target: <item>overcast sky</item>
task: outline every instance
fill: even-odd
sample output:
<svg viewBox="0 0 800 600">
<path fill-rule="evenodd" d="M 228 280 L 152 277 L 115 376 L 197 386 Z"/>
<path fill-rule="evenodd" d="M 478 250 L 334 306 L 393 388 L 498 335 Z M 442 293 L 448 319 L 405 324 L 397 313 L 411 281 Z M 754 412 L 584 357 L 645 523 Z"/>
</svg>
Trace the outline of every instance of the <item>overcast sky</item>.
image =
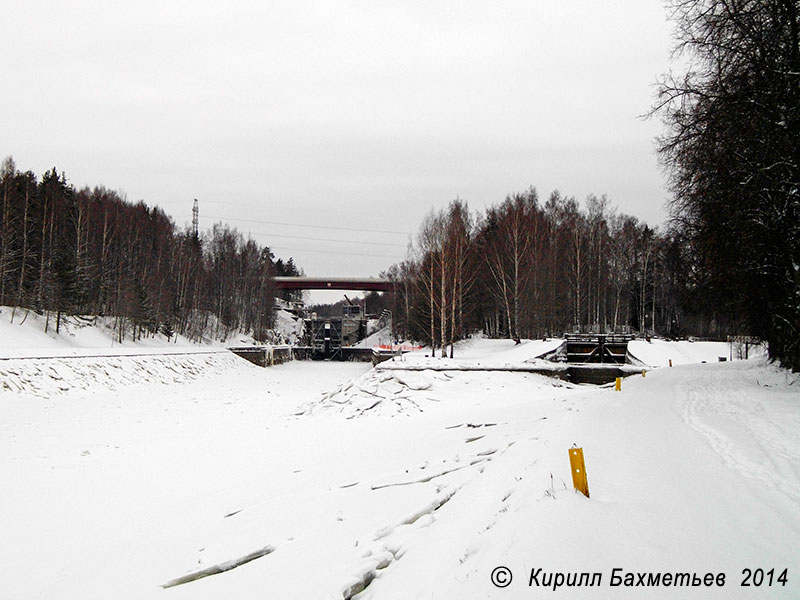
<svg viewBox="0 0 800 600">
<path fill-rule="evenodd" d="M 605 194 L 620 210 L 657 225 L 664 221 L 665 181 L 652 148 L 661 123 L 637 118 L 651 107 L 655 78 L 669 68 L 670 31 L 662 3 L 652 0 L 451 1 L 323 1 L 192 2 L 142 1 L 51 2 L 6 1 L 0 32 L 0 154 L 13 156 L 19 169 L 41 173 L 55 165 L 77 187 L 101 184 L 163 208 L 181 226 L 190 223 L 193 197 L 200 201 L 201 229 L 221 219 L 275 249 L 277 256 L 292 257 L 310 275 L 372 275 L 403 258 L 408 238 L 428 212 L 460 196 L 475 210 L 502 201 L 507 194 L 535 186 L 544 199 L 554 188 L 582 200 L 588 193 Z M 341 228 L 317 229 L 271 223 L 303 224 Z M 360 244 L 322 241 L 356 239 Z"/>
</svg>

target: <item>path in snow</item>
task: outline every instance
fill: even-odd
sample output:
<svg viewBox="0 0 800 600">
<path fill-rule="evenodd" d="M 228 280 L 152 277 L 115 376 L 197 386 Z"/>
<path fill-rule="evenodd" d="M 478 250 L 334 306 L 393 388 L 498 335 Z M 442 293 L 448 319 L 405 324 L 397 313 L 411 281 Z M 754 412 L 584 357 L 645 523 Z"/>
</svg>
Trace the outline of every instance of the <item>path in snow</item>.
<svg viewBox="0 0 800 600">
<path fill-rule="evenodd" d="M 695 378 L 687 378 L 678 389 L 683 400 L 682 409 L 685 421 L 703 435 L 710 446 L 725 463 L 727 467 L 774 490 L 787 495 L 788 499 L 800 506 L 800 445 L 798 439 L 800 428 L 800 414 L 797 409 L 800 391 L 794 393 L 790 390 L 781 393 L 783 378 L 780 373 L 762 372 L 760 382 L 752 369 L 719 369 Z M 753 393 L 753 378 L 757 387 L 764 389 L 776 388 L 777 393 L 767 394 Z"/>
</svg>

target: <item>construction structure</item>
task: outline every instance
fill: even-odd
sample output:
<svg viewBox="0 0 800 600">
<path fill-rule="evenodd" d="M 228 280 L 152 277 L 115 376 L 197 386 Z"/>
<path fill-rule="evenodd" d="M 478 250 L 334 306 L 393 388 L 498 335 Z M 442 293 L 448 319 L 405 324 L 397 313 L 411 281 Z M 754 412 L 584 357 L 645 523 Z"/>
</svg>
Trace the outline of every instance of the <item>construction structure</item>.
<svg viewBox="0 0 800 600">
<path fill-rule="evenodd" d="M 626 363 L 628 341 L 632 340 L 634 336 L 619 334 L 590 334 L 565 334 L 565 349 L 567 362 L 573 364 L 598 363 L 622 364 Z"/>
<path fill-rule="evenodd" d="M 565 341 L 559 349 L 549 358 L 557 362 L 565 363 L 566 372 L 566 378 L 574 383 L 580 383 L 603 384 L 612 382 L 618 377 L 624 377 L 640 371 L 637 367 L 632 367 L 629 363 L 627 344 L 633 339 L 633 335 L 619 334 L 602 334 L 594 333 L 578 334 L 572 333 L 564 335 Z"/>
<path fill-rule="evenodd" d="M 304 334 L 300 345 L 295 348 L 295 355 L 299 358 L 337 360 L 371 360 L 372 354 L 371 348 L 360 348 L 355 346 L 368 335 L 367 326 L 370 319 L 364 306 L 351 300 L 345 295 L 346 304 L 343 305 L 341 316 L 327 316 L 323 317 L 308 313 L 298 307 L 293 312 L 303 318 Z M 346 277 L 303 277 L 283 276 L 272 279 L 278 290 L 339 290 L 385 292 L 394 290 L 395 282 L 390 279 Z M 387 326 L 386 317 L 382 314 L 378 321 L 380 326 Z M 391 330 L 391 312 L 383 311 L 389 313 L 388 326 Z"/>
<path fill-rule="evenodd" d="M 199 209 L 198 200 L 194 199 L 192 211 L 192 234 L 194 239 L 197 240 L 199 236 Z"/>
<path fill-rule="evenodd" d="M 319 317 L 314 314 L 304 319 L 304 336 L 302 348 L 298 348 L 298 353 L 305 358 L 335 360 L 371 360 L 371 348 L 356 348 L 356 344 L 367 336 L 367 325 L 369 318 L 360 304 L 351 301 L 346 295 L 347 304 L 342 305 L 342 315 L 334 317 Z"/>
</svg>

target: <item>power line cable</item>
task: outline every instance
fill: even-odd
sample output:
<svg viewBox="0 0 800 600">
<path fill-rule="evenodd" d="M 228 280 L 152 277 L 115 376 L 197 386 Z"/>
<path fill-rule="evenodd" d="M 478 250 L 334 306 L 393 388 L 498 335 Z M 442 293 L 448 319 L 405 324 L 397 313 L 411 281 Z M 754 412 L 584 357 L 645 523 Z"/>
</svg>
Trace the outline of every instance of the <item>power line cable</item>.
<svg viewBox="0 0 800 600">
<path fill-rule="evenodd" d="M 389 246 L 406 248 L 407 244 L 401 244 L 377 242 L 372 242 L 352 240 L 343 240 L 327 238 L 319 238 L 270 233 L 264 232 L 254 232 L 248 231 L 248 234 L 255 235 L 260 235 L 270 237 L 287 238 L 292 239 L 313 241 L 326 242 L 331 242 L 351 244 L 359 244 L 375 246 Z"/>
<path fill-rule="evenodd" d="M 405 235 L 413 235 L 412 232 L 392 230 L 365 229 L 329 226 L 311 225 L 307 224 L 283 222 L 279 222 L 260 220 L 232 217 L 227 217 L 207 215 L 207 218 L 216 219 L 238 221 L 274 225 L 300 227 L 304 227 L 316 229 L 325 229 L 345 231 Z"/>
<path fill-rule="evenodd" d="M 380 258 L 384 258 L 396 261 L 402 260 L 402 257 L 387 255 L 381 255 L 356 252 L 346 252 L 337 250 L 335 255 L 345 255 Z M 331 251 L 320 250 L 316 250 L 305 248 L 295 248 L 283 246 L 275 246 L 269 245 L 270 250 L 279 250 L 285 252 L 287 251 L 292 252 L 305 252 L 326 254 L 330 255 Z"/>
</svg>

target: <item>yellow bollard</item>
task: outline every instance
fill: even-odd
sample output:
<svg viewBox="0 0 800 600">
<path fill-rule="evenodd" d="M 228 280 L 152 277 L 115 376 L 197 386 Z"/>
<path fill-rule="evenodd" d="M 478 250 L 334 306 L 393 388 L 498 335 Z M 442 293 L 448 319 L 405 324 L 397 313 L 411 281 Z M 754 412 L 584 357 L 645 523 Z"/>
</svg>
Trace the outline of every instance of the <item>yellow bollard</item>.
<svg viewBox="0 0 800 600">
<path fill-rule="evenodd" d="M 642 372 L 642 377 L 645 377 L 646 375 L 646 370 L 643 369 Z"/>
<path fill-rule="evenodd" d="M 617 391 L 621 391 L 621 385 L 622 379 L 621 377 L 617 377 L 615 383 L 615 390 Z"/>
<path fill-rule="evenodd" d="M 588 483 L 585 468 L 584 458 L 582 448 L 578 448 L 574 446 L 569 451 L 569 456 L 574 488 L 582 493 L 588 498 L 589 496 Z"/>
</svg>

